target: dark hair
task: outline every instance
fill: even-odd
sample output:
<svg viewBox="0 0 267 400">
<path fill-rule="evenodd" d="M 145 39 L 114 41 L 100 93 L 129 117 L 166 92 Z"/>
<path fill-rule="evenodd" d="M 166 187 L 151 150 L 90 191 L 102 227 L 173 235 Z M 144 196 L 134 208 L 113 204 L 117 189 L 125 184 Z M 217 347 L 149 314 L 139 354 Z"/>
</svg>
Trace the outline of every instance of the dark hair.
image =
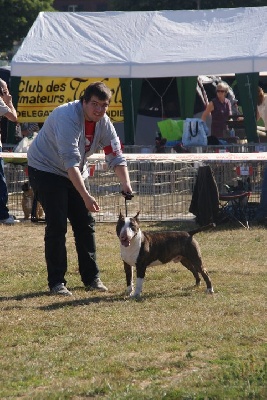
<svg viewBox="0 0 267 400">
<path fill-rule="evenodd" d="M 112 92 L 111 91 L 104 83 L 99 81 L 100 82 L 95 82 L 90 84 L 85 90 L 83 95 L 81 95 L 80 100 L 81 102 L 85 101 L 87 103 L 90 101 L 92 96 L 96 96 L 99 100 L 104 101 L 106 100 L 110 102 L 112 96 Z"/>
</svg>

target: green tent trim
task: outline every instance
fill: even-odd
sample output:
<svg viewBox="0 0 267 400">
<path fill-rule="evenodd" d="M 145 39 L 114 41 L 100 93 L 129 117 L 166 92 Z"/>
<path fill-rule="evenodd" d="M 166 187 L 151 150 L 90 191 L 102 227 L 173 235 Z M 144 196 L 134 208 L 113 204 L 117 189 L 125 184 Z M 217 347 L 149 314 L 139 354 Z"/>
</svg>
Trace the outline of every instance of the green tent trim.
<svg viewBox="0 0 267 400">
<path fill-rule="evenodd" d="M 176 80 L 177 86 L 180 105 L 180 110 L 181 116 L 180 114 L 181 119 L 192 118 L 194 113 L 194 107 L 196 95 L 197 79 L 197 77 L 177 77 Z"/>
<path fill-rule="evenodd" d="M 257 97 L 259 81 L 259 73 L 243 73 L 241 74 L 236 74 L 236 78 L 244 117 L 244 125 L 247 139 L 248 143 L 258 143 L 257 128 Z"/>
<path fill-rule="evenodd" d="M 135 145 L 135 137 L 137 117 L 140 100 L 141 91 L 142 85 L 142 79 L 136 79 L 138 78 L 132 79 L 124 78 L 120 80 L 121 92 L 123 109 L 124 117 L 124 136 L 126 145 Z"/>
</svg>

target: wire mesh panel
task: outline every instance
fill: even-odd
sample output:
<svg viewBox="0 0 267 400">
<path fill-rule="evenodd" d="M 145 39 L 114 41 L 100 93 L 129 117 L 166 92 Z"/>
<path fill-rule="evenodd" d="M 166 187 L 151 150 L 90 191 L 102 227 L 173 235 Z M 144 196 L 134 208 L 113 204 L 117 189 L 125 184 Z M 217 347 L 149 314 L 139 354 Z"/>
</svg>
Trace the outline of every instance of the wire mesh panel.
<svg viewBox="0 0 267 400">
<path fill-rule="evenodd" d="M 24 182 L 28 180 L 27 173 L 27 168 L 24 166 L 10 163 L 4 164 L 4 169 L 8 190 L 8 206 L 10 214 L 14 215 L 18 218 L 23 218 L 24 214 L 22 208 L 22 186 Z"/>
<path fill-rule="evenodd" d="M 261 189 L 265 160 L 255 160 L 250 156 L 237 161 L 233 158 L 226 159 L 222 156 L 215 158 L 201 157 L 196 154 L 188 155 L 188 160 L 173 154 L 149 154 L 141 156 L 137 154 L 128 155 L 128 168 L 134 194 L 133 199 L 125 204 L 124 199 L 121 194 L 121 189 L 118 179 L 113 171 L 108 170 L 103 157 L 89 159 L 90 167 L 90 176 L 87 182 L 91 193 L 97 200 L 100 206 L 100 212 L 95 214 L 96 221 L 116 221 L 120 211 L 125 213 L 127 205 L 128 215 L 135 215 L 139 210 L 143 220 L 185 220 L 195 218 L 189 211 L 199 166 L 210 165 L 213 171 L 219 192 L 225 191 L 226 185 L 235 187 L 243 183 L 251 192 L 250 202 L 258 204 L 260 200 Z M 5 171 L 9 194 L 9 205 L 10 213 L 23 218 L 21 202 L 22 196 L 22 183 L 28 180 L 25 166 L 14 164 L 5 164 Z"/>
<path fill-rule="evenodd" d="M 128 211 L 132 215 L 140 211 L 143 219 L 153 220 L 162 219 L 170 219 L 185 218 L 189 215 L 188 208 L 188 203 L 190 203 L 195 177 L 197 173 L 197 168 L 190 163 L 164 160 L 129 160 L 128 165 L 129 173 L 134 193 L 134 197 L 131 201 L 127 203 Z M 125 204 L 120 192 L 120 186 L 114 173 L 106 170 L 102 163 L 96 163 L 94 176 L 90 177 L 89 182 L 90 191 L 97 199 L 101 208 L 100 214 L 96 214 L 96 218 L 103 220 L 110 218 L 116 219 L 120 211 L 124 212 Z"/>
<path fill-rule="evenodd" d="M 233 162 L 211 162 L 209 163 L 214 173 L 215 178 L 218 188 L 219 192 L 225 192 L 227 186 L 234 188 L 239 187 L 246 190 L 251 191 L 251 195 L 250 200 L 252 201 L 259 202 L 260 200 L 261 189 L 263 174 L 264 169 L 266 164 L 262 161 L 257 161 L 237 162 L 231 161 Z"/>
</svg>

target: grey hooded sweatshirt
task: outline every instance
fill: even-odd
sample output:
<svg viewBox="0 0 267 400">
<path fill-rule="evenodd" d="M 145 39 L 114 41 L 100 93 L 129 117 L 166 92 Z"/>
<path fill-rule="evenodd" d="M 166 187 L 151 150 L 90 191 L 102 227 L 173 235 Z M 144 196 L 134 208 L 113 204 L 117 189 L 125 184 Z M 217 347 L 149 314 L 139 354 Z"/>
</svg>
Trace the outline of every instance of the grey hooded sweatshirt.
<svg viewBox="0 0 267 400">
<path fill-rule="evenodd" d="M 77 166 L 82 170 L 87 158 L 100 149 L 104 149 L 105 155 L 105 159 L 109 168 L 113 168 L 118 165 L 127 165 L 126 159 L 122 153 L 119 138 L 114 127 L 106 113 L 103 117 L 96 125 L 94 138 L 89 152 L 85 154 L 85 121 L 81 102 L 78 100 L 61 105 L 54 109 L 48 117 L 37 136 L 33 141 L 27 153 L 28 165 L 39 170 L 52 173 L 66 177 L 68 177 L 67 172 L 68 168 Z"/>
</svg>

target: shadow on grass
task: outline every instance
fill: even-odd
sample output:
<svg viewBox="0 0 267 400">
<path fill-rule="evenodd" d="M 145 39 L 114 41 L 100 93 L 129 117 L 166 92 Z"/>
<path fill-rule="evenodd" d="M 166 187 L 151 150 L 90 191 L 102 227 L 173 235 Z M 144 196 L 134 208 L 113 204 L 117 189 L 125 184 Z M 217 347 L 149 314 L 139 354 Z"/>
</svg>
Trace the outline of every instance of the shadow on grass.
<svg viewBox="0 0 267 400">
<path fill-rule="evenodd" d="M 50 304 L 42 306 L 38 306 L 35 308 L 42 310 L 51 310 L 61 308 L 68 306 L 75 306 L 86 305 L 91 303 L 110 302 L 118 301 L 122 301 L 124 297 L 124 294 L 105 297 L 97 296 L 92 297 L 83 299 L 75 299 L 75 296 L 71 297 L 63 296 L 58 296 L 50 293 L 48 291 L 44 292 L 37 292 L 17 295 L 15 296 L 6 296 L 0 297 L 0 301 L 22 301 L 26 299 L 30 299 L 45 296 L 53 301 L 53 299 L 60 299 L 60 302 L 54 302 Z M 10 308 L 14 308 L 13 304 Z"/>
<path fill-rule="evenodd" d="M 74 300 L 76 299 L 69 300 L 62 302 L 63 301 L 53 303 L 48 305 L 36 307 L 40 310 L 45 311 L 55 310 L 60 309 L 66 307 L 74 307 L 81 306 L 106 302 L 106 303 L 119 301 L 123 301 L 123 296 L 119 297 L 121 296 L 115 295 L 117 296 L 113 296 L 105 297 L 96 296 L 89 298 L 84 299 L 80 299 Z"/>
<path fill-rule="evenodd" d="M 131 298 L 125 295 L 125 293 L 119 294 L 99 296 L 94 296 L 89 298 L 83 299 L 72 299 L 62 302 L 62 301 L 47 305 L 38 307 L 37 308 L 44 311 L 56 310 L 65 307 L 72 307 L 81 306 L 99 303 L 104 303 L 127 302 L 142 302 L 152 300 L 158 298 L 163 298 L 186 297 L 191 296 L 196 293 L 203 294 L 205 295 L 205 292 L 201 293 L 201 291 L 194 286 L 191 286 L 183 288 L 179 288 L 176 293 L 163 292 L 155 293 L 150 293 L 148 292 L 144 294 L 138 299 Z"/>
<path fill-rule="evenodd" d="M 144 292 L 139 299 L 131 298 L 124 293 L 114 294 L 109 295 L 105 294 L 84 298 L 75 299 L 75 292 L 73 297 L 59 296 L 52 294 L 48 291 L 42 291 L 11 296 L 4 296 L 0 297 L 0 302 L 9 301 L 22 301 L 26 299 L 31 299 L 45 296 L 53 301 L 53 299 L 60 299 L 60 301 L 56 301 L 50 304 L 34 307 L 40 310 L 47 311 L 59 309 L 66 307 L 73 307 L 101 303 L 128 302 L 143 302 L 159 298 L 190 297 L 196 293 L 205 294 L 204 287 L 197 288 L 196 286 L 192 285 L 187 287 L 178 287 L 174 293 L 169 293 L 169 290 L 163 291 L 162 289 L 158 292 Z M 75 287 L 70 290 L 85 290 L 81 287 Z M 14 308 L 14 303 L 12 306 L 4 308 Z M 21 306 L 17 305 L 17 309 Z M 89 294 L 90 292 L 84 292 Z"/>
<path fill-rule="evenodd" d="M 21 301 L 27 299 L 35 298 L 37 297 L 46 296 L 50 295 L 49 292 L 45 291 L 39 291 L 41 292 L 37 292 L 31 293 L 23 294 L 12 296 L 0 296 L 0 301 L 13 301 L 11 300 Z"/>
</svg>

